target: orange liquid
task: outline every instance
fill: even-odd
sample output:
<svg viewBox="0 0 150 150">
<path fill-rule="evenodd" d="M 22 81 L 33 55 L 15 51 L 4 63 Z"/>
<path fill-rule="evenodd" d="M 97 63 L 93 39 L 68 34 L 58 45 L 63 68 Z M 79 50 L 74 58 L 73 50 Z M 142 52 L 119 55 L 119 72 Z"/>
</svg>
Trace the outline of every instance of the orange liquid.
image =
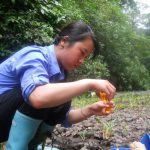
<svg viewBox="0 0 150 150">
<path fill-rule="evenodd" d="M 100 98 L 104 103 L 105 101 L 105 103 L 109 101 L 105 92 L 100 92 Z M 106 109 L 105 107 L 105 112 L 108 113 L 112 111 L 112 107 L 107 107 Z"/>
</svg>

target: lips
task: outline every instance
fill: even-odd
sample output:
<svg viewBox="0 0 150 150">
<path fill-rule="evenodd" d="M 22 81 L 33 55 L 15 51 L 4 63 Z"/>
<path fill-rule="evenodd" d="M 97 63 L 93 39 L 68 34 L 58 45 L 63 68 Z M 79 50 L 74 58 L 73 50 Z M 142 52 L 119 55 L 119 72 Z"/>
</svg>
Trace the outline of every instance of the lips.
<svg viewBox="0 0 150 150">
<path fill-rule="evenodd" d="M 80 66 L 80 65 L 81 64 L 77 64 L 73 66 L 76 68 Z"/>
</svg>

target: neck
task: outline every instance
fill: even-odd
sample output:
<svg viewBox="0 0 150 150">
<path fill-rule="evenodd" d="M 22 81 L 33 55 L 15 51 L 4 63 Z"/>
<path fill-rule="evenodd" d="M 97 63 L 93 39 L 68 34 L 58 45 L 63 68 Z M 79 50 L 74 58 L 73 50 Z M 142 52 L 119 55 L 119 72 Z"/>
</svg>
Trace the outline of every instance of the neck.
<svg viewBox="0 0 150 150">
<path fill-rule="evenodd" d="M 61 49 L 59 45 L 54 45 L 54 48 L 56 56 L 57 59 L 59 64 L 61 65 Z"/>
</svg>

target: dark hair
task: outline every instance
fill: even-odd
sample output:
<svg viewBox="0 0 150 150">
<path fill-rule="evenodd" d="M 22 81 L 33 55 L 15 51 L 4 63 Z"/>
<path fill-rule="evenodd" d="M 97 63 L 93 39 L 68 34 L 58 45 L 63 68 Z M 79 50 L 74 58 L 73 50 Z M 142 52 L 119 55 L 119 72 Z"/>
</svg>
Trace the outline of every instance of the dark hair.
<svg viewBox="0 0 150 150">
<path fill-rule="evenodd" d="M 94 33 L 90 27 L 91 26 L 89 26 L 83 22 L 81 21 L 77 21 L 79 22 L 75 22 L 71 23 L 63 28 L 55 39 L 53 43 L 55 44 L 53 45 L 58 45 L 60 41 L 65 37 L 63 36 L 67 36 L 70 38 L 68 39 L 70 44 L 72 44 L 76 42 L 81 41 L 88 37 L 91 37 L 92 41 L 93 39 L 94 47 L 93 58 L 97 55 L 99 54 L 99 44 L 98 44 Z"/>
</svg>

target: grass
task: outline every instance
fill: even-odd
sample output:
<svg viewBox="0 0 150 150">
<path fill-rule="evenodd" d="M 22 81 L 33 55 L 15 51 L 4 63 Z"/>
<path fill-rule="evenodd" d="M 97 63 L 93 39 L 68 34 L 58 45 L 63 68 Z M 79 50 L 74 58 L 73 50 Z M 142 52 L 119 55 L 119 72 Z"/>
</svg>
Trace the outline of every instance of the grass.
<svg viewBox="0 0 150 150">
<path fill-rule="evenodd" d="M 115 109 L 122 109 L 129 108 L 127 109 L 137 108 L 141 107 L 147 105 L 145 106 L 150 106 L 150 91 L 148 92 L 121 92 L 117 93 L 117 94 L 114 99 L 115 105 Z M 80 108 L 98 101 L 100 99 L 96 96 L 91 97 L 90 94 L 85 94 L 81 96 L 73 99 L 73 104 L 72 102 L 73 108 Z"/>
<path fill-rule="evenodd" d="M 113 121 L 109 122 L 103 122 L 100 120 L 101 119 L 97 117 L 95 118 L 97 122 L 100 126 L 101 128 L 102 126 L 103 139 L 108 139 L 113 135 L 113 131 L 114 123 Z"/>
<path fill-rule="evenodd" d="M 116 95 L 115 101 L 116 105 L 116 109 L 127 108 L 131 109 L 143 107 L 141 106 L 150 106 L 150 92 L 144 92 L 146 93 L 140 92 L 126 92 L 124 93 L 119 93 L 117 97 Z"/>
</svg>

